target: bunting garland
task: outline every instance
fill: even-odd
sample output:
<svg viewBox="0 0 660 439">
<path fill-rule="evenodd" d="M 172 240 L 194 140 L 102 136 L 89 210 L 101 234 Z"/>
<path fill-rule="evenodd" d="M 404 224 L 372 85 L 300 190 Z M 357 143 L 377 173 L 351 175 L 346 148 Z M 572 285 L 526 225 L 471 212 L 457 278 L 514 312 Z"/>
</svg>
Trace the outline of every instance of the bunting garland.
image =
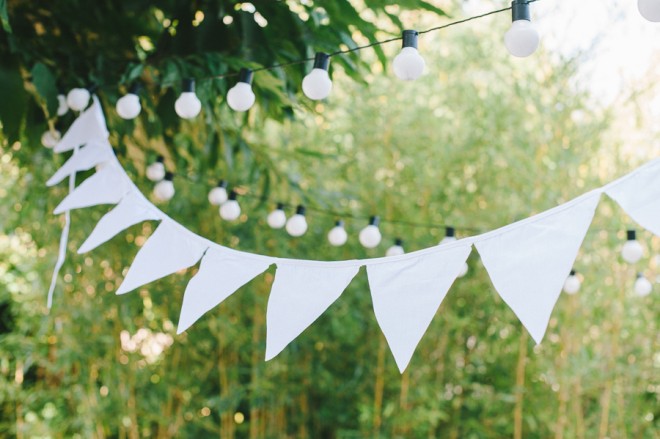
<svg viewBox="0 0 660 439">
<path fill-rule="evenodd" d="M 97 171 L 69 194 L 55 209 L 56 214 L 100 204 L 117 205 L 103 217 L 80 248 L 79 253 L 90 251 L 130 226 L 146 220 L 159 220 L 160 224 L 138 253 L 117 293 L 124 294 L 150 282 L 201 262 L 199 271 L 189 282 L 183 298 L 178 333 L 187 330 L 203 315 L 272 265 L 276 265 L 276 273 L 268 303 L 266 360 L 273 359 L 334 303 L 362 267 L 366 267 L 376 319 L 384 334 L 400 371 L 405 370 L 418 344 L 455 279 L 459 276 L 474 245 L 478 252 L 497 292 L 514 312 L 536 342 L 542 342 L 554 305 L 567 279 L 603 192 L 612 197 L 638 224 L 660 236 L 660 159 L 656 159 L 613 182 L 540 214 L 489 232 L 406 254 L 381 258 L 327 262 L 279 258 L 239 251 L 222 246 L 191 232 L 161 211 L 142 195 L 121 166 L 108 141 L 108 131 L 99 101 L 95 96 L 92 106 L 81 114 L 54 149 L 58 152 L 74 150 L 73 155 L 47 183 L 51 186 L 80 171 L 97 166 Z"/>
</svg>

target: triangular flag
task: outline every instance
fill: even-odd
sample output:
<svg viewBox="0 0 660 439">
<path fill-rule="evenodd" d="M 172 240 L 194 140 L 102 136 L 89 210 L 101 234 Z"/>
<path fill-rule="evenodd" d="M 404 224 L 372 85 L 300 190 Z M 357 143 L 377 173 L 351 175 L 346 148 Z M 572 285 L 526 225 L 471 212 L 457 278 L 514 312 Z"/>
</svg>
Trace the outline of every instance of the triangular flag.
<svg viewBox="0 0 660 439">
<path fill-rule="evenodd" d="M 212 247 L 207 251 L 202 260 L 198 273 L 190 280 L 185 291 L 177 332 L 179 334 L 186 330 L 199 319 L 202 315 L 221 303 L 238 289 L 266 270 L 272 263 L 266 258 L 260 258 L 241 256 L 238 252 Z"/>
<path fill-rule="evenodd" d="M 124 294 L 146 284 L 196 264 L 209 246 L 176 224 L 170 224 L 168 219 L 163 221 L 137 254 L 123 282 L 118 289 L 117 294 Z"/>
<path fill-rule="evenodd" d="M 95 95 L 93 104 L 76 119 L 54 148 L 55 153 L 68 151 L 88 143 L 93 140 L 104 140 L 108 138 L 108 132 L 98 99 Z"/>
<path fill-rule="evenodd" d="M 92 140 L 83 147 L 76 151 L 57 171 L 47 182 L 47 186 L 52 186 L 58 183 L 70 175 L 77 172 L 89 170 L 95 166 L 114 159 L 114 154 L 111 146 L 107 140 Z"/>
<path fill-rule="evenodd" d="M 618 203 L 625 212 L 639 224 L 656 235 L 660 235 L 660 161 L 656 161 L 652 166 L 641 168 L 628 176 L 606 188 L 605 192 Z"/>
<path fill-rule="evenodd" d="M 267 330 L 266 361 L 272 359 L 309 326 L 332 304 L 336 301 L 359 270 L 359 265 L 353 264 L 320 265 L 304 264 L 298 265 L 278 264 L 277 270 L 268 303 L 267 314 Z"/>
<path fill-rule="evenodd" d="M 416 347 L 426 331 L 452 284 L 460 272 L 471 251 L 471 242 L 461 245 L 452 245 L 443 250 L 438 249 L 418 257 L 388 262 L 381 262 L 367 265 L 367 271 L 375 315 L 379 325 L 385 336 L 401 373 L 405 370 L 411 359 Z"/>
<path fill-rule="evenodd" d="M 103 216 L 87 239 L 81 246 L 78 251 L 79 254 L 87 252 L 106 242 L 119 233 L 132 225 L 148 220 L 158 220 L 162 219 L 162 215 L 147 202 L 141 195 L 134 192 L 129 192 L 119 203 L 119 204 L 104 216 Z"/>
<path fill-rule="evenodd" d="M 117 165 L 111 164 L 106 166 L 88 178 L 72 192 L 58 205 L 54 211 L 55 215 L 70 210 L 104 204 L 114 204 L 118 203 L 131 187 L 130 181 L 123 171 Z"/>
<path fill-rule="evenodd" d="M 475 245 L 496 290 L 521 321 L 538 345 L 542 341 L 553 309 L 576 258 L 577 254 L 591 222 L 600 197 L 600 192 L 592 192 L 565 204 L 525 220 L 509 225 L 476 238 Z"/>
</svg>

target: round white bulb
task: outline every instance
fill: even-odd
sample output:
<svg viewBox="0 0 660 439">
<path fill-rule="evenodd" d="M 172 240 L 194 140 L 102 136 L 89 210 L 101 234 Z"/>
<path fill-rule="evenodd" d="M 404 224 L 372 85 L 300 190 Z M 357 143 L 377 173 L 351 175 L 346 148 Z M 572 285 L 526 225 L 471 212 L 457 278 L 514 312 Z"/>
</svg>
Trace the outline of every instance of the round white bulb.
<svg viewBox="0 0 660 439">
<path fill-rule="evenodd" d="M 302 88 L 305 95 L 309 98 L 315 100 L 321 100 L 328 97 L 332 88 L 332 82 L 327 71 L 319 68 L 314 68 L 311 72 L 304 77 L 302 84 Z"/>
<path fill-rule="evenodd" d="M 286 225 L 287 221 L 286 215 L 283 210 L 278 208 L 269 213 L 267 217 L 267 224 L 273 229 L 281 229 Z"/>
<path fill-rule="evenodd" d="M 69 108 L 67 104 L 67 99 L 65 95 L 61 94 L 57 95 L 58 103 L 57 116 L 62 116 L 66 114 L 68 112 Z"/>
<path fill-rule="evenodd" d="M 393 69 L 395 74 L 399 79 L 409 81 L 416 80 L 422 75 L 425 68 L 425 61 L 416 48 L 412 47 L 404 47 L 398 55 L 394 58 L 393 65 Z"/>
<path fill-rule="evenodd" d="M 167 201 L 173 198 L 175 193 L 175 189 L 172 181 L 168 180 L 162 180 L 157 183 L 154 188 L 153 193 L 154 196 L 157 201 Z"/>
<path fill-rule="evenodd" d="M 439 244 L 441 245 L 456 241 L 458 239 L 454 236 L 445 236 L 440 242 Z"/>
<path fill-rule="evenodd" d="M 75 111 L 80 111 L 84 110 L 87 106 L 89 102 L 90 98 L 90 93 L 87 89 L 83 88 L 73 88 L 67 95 L 66 101 L 69 108 Z"/>
<path fill-rule="evenodd" d="M 627 240 L 625 244 L 623 245 L 621 253 L 623 259 L 628 263 L 633 264 L 637 262 L 642 258 L 643 254 L 643 248 L 641 244 L 636 240 Z"/>
<path fill-rule="evenodd" d="M 337 225 L 330 230 L 327 236 L 329 242 L 332 246 L 339 247 L 344 245 L 347 241 L 348 235 L 344 227 L 340 225 Z"/>
<path fill-rule="evenodd" d="M 146 177 L 151 181 L 155 182 L 159 182 L 163 180 L 165 176 L 166 172 L 165 165 L 161 162 L 155 162 L 151 164 L 146 168 Z"/>
<path fill-rule="evenodd" d="M 565 281 L 563 288 L 564 292 L 570 295 L 576 294 L 580 290 L 581 286 L 581 282 L 577 275 L 569 275 Z"/>
<path fill-rule="evenodd" d="M 660 22 L 660 0 L 638 0 L 638 8 L 641 15 L 647 20 L 653 22 Z"/>
<path fill-rule="evenodd" d="M 360 243 L 366 248 L 375 248 L 380 242 L 382 237 L 380 231 L 378 227 L 374 225 L 368 225 L 360 231 L 359 238 Z"/>
<path fill-rule="evenodd" d="M 228 200 L 220 206 L 219 211 L 221 218 L 228 221 L 233 221 L 239 218 L 241 213 L 241 209 L 239 204 L 237 200 Z"/>
<path fill-rule="evenodd" d="M 506 32 L 504 40 L 506 48 L 513 56 L 520 57 L 525 57 L 529 56 L 535 52 L 539 45 L 540 37 L 533 23 L 528 20 L 517 20 L 512 23 L 511 28 Z"/>
<path fill-rule="evenodd" d="M 405 254 L 404 248 L 402 246 L 398 245 L 392 245 L 386 252 L 386 256 L 388 257 L 393 256 L 397 256 Z"/>
<path fill-rule="evenodd" d="M 652 290 L 652 284 L 645 276 L 641 276 L 636 279 L 634 286 L 634 291 L 637 296 L 642 297 L 648 296 Z"/>
<path fill-rule="evenodd" d="M 128 120 L 136 118 L 140 114 L 141 110 L 141 106 L 139 96 L 133 93 L 128 93 L 119 99 L 116 104 L 116 110 L 119 116 L 124 119 Z"/>
<path fill-rule="evenodd" d="M 201 103 L 200 101 L 194 92 L 182 92 L 175 102 L 175 110 L 179 117 L 186 119 L 191 119 L 196 117 L 200 113 L 201 109 Z"/>
<path fill-rule="evenodd" d="M 213 187 L 209 192 L 208 197 L 209 203 L 216 206 L 220 206 L 228 200 L 228 196 L 226 188 L 221 186 Z"/>
<path fill-rule="evenodd" d="M 468 273 L 469 269 L 467 262 L 465 262 L 461 268 L 457 277 L 460 278 L 464 277 Z"/>
<path fill-rule="evenodd" d="M 286 223 L 286 230 L 291 236 L 296 237 L 302 236 L 307 230 L 308 226 L 305 216 L 300 214 L 294 214 Z"/>
<path fill-rule="evenodd" d="M 51 149 L 55 147 L 61 138 L 61 133 L 57 130 L 47 130 L 42 134 L 41 138 L 41 142 L 44 147 Z"/>
<path fill-rule="evenodd" d="M 255 95 L 252 90 L 251 85 L 245 82 L 238 82 L 235 86 L 230 89 L 227 95 L 227 103 L 234 111 L 243 112 L 249 110 L 253 105 L 255 101 Z"/>
</svg>

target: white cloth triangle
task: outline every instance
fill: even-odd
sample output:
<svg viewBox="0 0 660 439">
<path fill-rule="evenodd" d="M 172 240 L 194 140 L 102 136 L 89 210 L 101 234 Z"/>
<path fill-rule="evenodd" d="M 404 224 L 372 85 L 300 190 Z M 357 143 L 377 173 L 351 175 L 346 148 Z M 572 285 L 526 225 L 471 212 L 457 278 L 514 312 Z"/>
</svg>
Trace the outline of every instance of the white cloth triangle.
<svg viewBox="0 0 660 439">
<path fill-rule="evenodd" d="M 222 302 L 238 289 L 266 270 L 272 263 L 265 258 L 258 258 L 241 256 L 238 252 L 225 250 L 220 247 L 212 247 L 207 250 L 202 260 L 198 273 L 190 280 L 185 291 L 177 332 L 179 334 L 186 330 L 204 314 Z"/>
<path fill-rule="evenodd" d="M 146 284 L 196 264 L 209 246 L 176 224 L 170 224 L 168 220 L 163 220 L 156 230 L 139 251 L 136 256 L 123 282 L 118 289 L 117 294 L 124 294 Z"/>
<path fill-rule="evenodd" d="M 590 225 L 600 197 L 600 192 L 592 192 L 565 204 L 530 218 L 490 232 L 475 239 L 475 246 L 496 290 L 521 321 L 537 344 L 542 341 L 553 309 L 562 289 L 564 283 L 573 265 L 582 242 Z"/>
<path fill-rule="evenodd" d="M 386 339 L 401 373 L 406 369 L 419 342 L 428 328 L 440 305 L 452 284 L 460 272 L 472 249 L 472 243 L 458 244 L 460 241 L 442 250 L 422 255 L 417 258 L 367 265 L 367 271 L 375 315 L 379 325 Z"/>
<path fill-rule="evenodd" d="M 607 195 L 614 199 L 628 215 L 643 227 L 656 235 L 660 236 L 660 161 L 656 161 L 653 165 L 638 169 L 628 176 L 608 186 L 605 191 Z"/>
<path fill-rule="evenodd" d="M 90 235 L 78 250 L 79 254 L 87 252 L 106 242 L 122 231 L 135 224 L 150 220 L 161 220 L 162 216 L 151 204 L 145 201 L 142 195 L 132 191 L 127 194 L 113 209 L 101 218 Z"/>
<path fill-rule="evenodd" d="M 116 164 L 109 164 L 85 180 L 58 205 L 54 211 L 55 215 L 70 210 L 104 204 L 117 204 L 122 198 L 131 188 L 131 182 L 121 169 Z"/>
<path fill-rule="evenodd" d="M 267 312 L 267 328 L 266 361 L 272 359 L 309 326 L 333 303 L 338 299 L 344 290 L 359 270 L 359 265 L 352 264 L 344 267 L 340 264 L 323 266 L 312 264 L 291 265 L 287 264 L 278 264 L 276 275 L 269 298 Z"/>
<path fill-rule="evenodd" d="M 86 110 L 75 120 L 59 142 L 54 148 L 55 153 L 59 153 L 72 150 L 76 147 L 84 145 L 93 140 L 98 140 L 102 141 L 107 139 L 109 134 L 106 126 L 105 121 L 98 98 L 94 96 L 92 105 Z"/>
<path fill-rule="evenodd" d="M 47 182 L 47 186 L 52 186 L 58 183 L 70 175 L 74 173 L 88 170 L 99 164 L 113 160 L 115 156 L 111 146 L 107 140 L 100 140 L 96 139 L 89 142 L 83 147 L 76 151 L 56 172 Z"/>
</svg>

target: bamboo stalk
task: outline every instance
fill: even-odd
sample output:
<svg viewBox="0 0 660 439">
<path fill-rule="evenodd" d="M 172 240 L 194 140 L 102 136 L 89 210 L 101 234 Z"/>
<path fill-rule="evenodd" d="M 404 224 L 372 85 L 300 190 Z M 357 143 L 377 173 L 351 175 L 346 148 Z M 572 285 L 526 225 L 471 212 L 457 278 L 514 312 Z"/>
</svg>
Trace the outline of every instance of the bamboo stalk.
<svg viewBox="0 0 660 439">
<path fill-rule="evenodd" d="M 519 353 L 516 372 L 516 396 L 514 412 L 514 439 L 522 439 L 523 431 L 523 409 L 524 395 L 525 375 L 525 371 L 527 355 L 527 333 L 523 330 L 521 330 L 519 342 Z"/>
<path fill-rule="evenodd" d="M 374 404 L 373 433 L 373 438 L 376 439 L 380 437 L 381 426 L 382 422 L 382 408 L 384 388 L 384 361 L 386 345 L 385 339 L 381 336 L 379 339 L 379 344 L 377 362 L 375 387 L 374 392 Z"/>
</svg>

